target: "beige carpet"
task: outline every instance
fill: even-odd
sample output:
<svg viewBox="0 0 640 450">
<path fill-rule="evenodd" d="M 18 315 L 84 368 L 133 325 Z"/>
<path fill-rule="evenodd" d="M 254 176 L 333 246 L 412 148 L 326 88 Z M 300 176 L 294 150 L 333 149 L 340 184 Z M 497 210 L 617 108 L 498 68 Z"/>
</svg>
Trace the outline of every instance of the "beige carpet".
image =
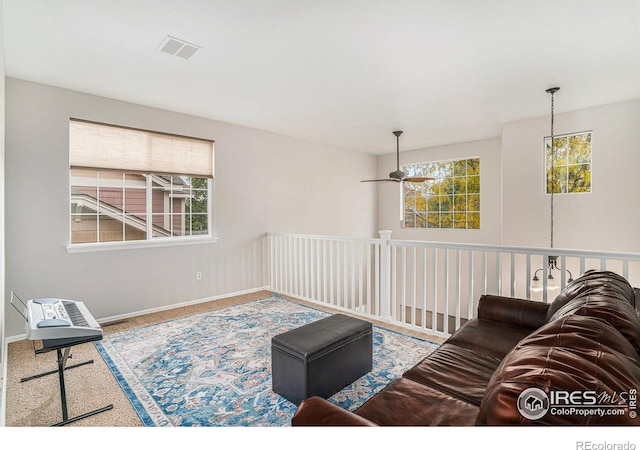
<svg viewBox="0 0 640 450">
<path fill-rule="evenodd" d="M 21 378 L 57 369 L 56 352 L 52 352 L 36 355 L 34 351 L 34 341 L 25 340 L 9 344 L 7 358 L 6 426 L 11 427 L 31 426 L 40 427 L 52 425 L 62 420 L 58 375 L 56 374 L 24 382 L 20 382 Z M 92 343 L 88 343 L 72 348 L 72 357 L 66 365 L 71 365 L 92 359 L 94 363 L 65 371 L 65 379 L 68 413 L 71 418 L 113 403 L 113 409 L 78 421 L 67 425 L 67 427 L 141 427 L 142 423 L 124 393 Z M 111 324 L 102 324 L 105 335 L 123 330 L 217 309 L 270 296 L 271 292 L 261 291 L 253 293 L 131 318 Z M 417 333 L 410 333 L 417 336 L 424 337 L 436 342 L 443 342 L 438 337 Z M 330 312 L 331 308 L 323 308 Z"/>
</svg>

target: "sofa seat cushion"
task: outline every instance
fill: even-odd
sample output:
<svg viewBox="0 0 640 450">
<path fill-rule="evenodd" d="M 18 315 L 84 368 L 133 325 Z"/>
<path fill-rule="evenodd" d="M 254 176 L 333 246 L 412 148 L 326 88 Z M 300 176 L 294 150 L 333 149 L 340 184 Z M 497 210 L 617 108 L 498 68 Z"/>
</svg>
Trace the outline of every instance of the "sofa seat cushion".
<svg viewBox="0 0 640 450">
<path fill-rule="evenodd" d="M 376 426 L 376 424 L 321 397 L 314 396 L 302 401 L 291 420 L 291 426 Z"/>
<path fill-rule="evenodd" d="M 434 352 L 403 374 L 404 377 L 448 394 L 465 401 L 480 406 L 483 397 L 487 386 L 494 372 L 500 363 L 501 359 L 448 343 L 445 343 Z"/>
<path fill-rule="evenodd" d="M 476 353 L 483 354 L 497 358 L 502 359 L 507 353 L 513 349 L 518 342 L 529 334 L 532 330 L 495 321 L 479 319 L 474 319 L 466 323 L 449 338 L 447 342 L 466 349 L 471 349 Z"/>
<path fill-rule="evenodd" d="M 627 402 L 633 390 L 640 386 L 640 358 L 627 340 L 605 320 L 583 316 L 572 316 L 551 323 L 541 328 L 524 340 L 505 357 L 491 379 L 480 407 L 477 425 L 537 424 L 558 425 L 640 425 L 640 418 L 634 416 Z M 526 418 L 517 407 L 520 395 L 529 388 L 537 388 L 547 396 L 548 406 L 537 410 L 545 414 L 537 418 Z M 596 400 L 592 408 L 565 409 L 577 405 L 566 400 L 551 402 L 551 392 L 558 395 L 575 392 L 579 401 L 584 392 Z M 621 406 L 622 415 L 610 414 L 611 406 Z M 601 415 L 597 407 L 604 404 Z M 584 399 L 585 404 L 594 401 L 590 399 Z"/>
<path fill-rule="evenodd" d="M 450 396 L 444 393 L 406 378 L 398 378 L 392 382 L 371 398 L 354 412 L 370 421 L 383 426 L 470 426 L 474 425 L 478 411 L 478 406 Z"/>
</svg>

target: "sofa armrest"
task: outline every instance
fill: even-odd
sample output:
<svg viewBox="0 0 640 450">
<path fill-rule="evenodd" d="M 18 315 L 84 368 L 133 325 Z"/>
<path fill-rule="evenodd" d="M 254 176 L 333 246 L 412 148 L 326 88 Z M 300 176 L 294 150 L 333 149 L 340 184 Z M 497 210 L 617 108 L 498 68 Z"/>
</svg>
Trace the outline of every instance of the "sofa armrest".
<svg viewBox="0 0 640 450">
<path fill-rule="evenodd" d="M 492 295 L 482 295 L 479 301 L 478 310 L 478 319 L 494 321 L 534 330 L 538 328 L 546 323 L 546 313 L 549 308 L 549 304 L 536 301 Z"/>
<path fill-rule="evenodd" d="M 340 407 L 320 397 L 312 397 L 302 401 L 291 422 L 291 426 L 375 426 L 376 424 L 366 419 Z"/>
</svg>

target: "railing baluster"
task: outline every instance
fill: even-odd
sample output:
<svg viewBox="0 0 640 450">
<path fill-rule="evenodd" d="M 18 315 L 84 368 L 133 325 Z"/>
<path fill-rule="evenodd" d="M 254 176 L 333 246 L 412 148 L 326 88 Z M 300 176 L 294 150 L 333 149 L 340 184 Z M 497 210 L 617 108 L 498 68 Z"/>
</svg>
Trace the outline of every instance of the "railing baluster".
<svg viewBox="0 0 640 450">
<path fill-rule="evenodd" d="M 427 248 L 423 248 L 423 266 L 421 271 L 423 279 L 423 296 L 422 307 L 421 322 L 421 326 L 423 329 L 427 329 L 426 321 L 427 315 L 427 255 Z"/>
<path fill-rule="evenodd" d="M 298 248 L 299 238 L 295 236 L 292 240 L 292 256 L 291 260 L 292 276 L 292 284 L 291 293 L 294 295 L 298 295 L 299 266 L 298 257 Z"/>
<path fill-rule="evenodd" d="M 342 300 L 339 306 L 347 307 L 348 303 L 348 285 L 349 281 L 348 270 L 348 247 L 347 242 L 343 242 L 342 249 L 342 291 L 343 289 Z"/>
<path fill-rule="evenodd" d="M 455 329 L 458 329 L 460 326 L 461 304 L 461 253 L 460 249 L 456 249 L 456 296 L 455 319 Z"/>
<path fill-rule="evenodd" d="M 367 281 L 365 284 L 365 300 L 368 306 L 368 312 L 377 316 L 378 312 L 375 308 L 376 285 L 375 274 L 375 254 L 376 244 L 370 244 L 366 246 L 365 274 Z"/>
<path fill-rule="evenodd" d="M 310 299 L 310 284 L 309 286 L 310 278 L 310 264 L 309 253 L 308 249 L 309 241 L 306 237 L 302 241 L 302 250 L 303 256 L 302 260 L 304 265 L 304 271 L 303 296 Z"/>
<path fill-rule="evenodd" d="M 417 291 L 417 264 L 416 247 L 412 247 L 412 263 L 413 267 L 412 286 L 412 294 L 411 317 L 411 324 L 415 326 L 416 322 L 416 313 Z"/>
<path fill-rule="evenodd" d="M 323 239 L 322 243 L 323 263 L 323 303 L 329 303 L 328 286 L 328 279 L 329 269 L 327 253 L 327 240 Z"/>
<path fill-rule="evenodd" d="M 318 240 L 313 238 L 312 243 L 312 257 L 313 265 L 312 269 L 313 277 L 313 281 L 311 287 L 311 298 L 313 299 L 318 298 L 317 290 L 318 284 L 319 275 L 318 254 Z"/>
<path fill-rule="evenodd" d="M 532 277 L 531 272 L 531 254 L 527 252 L 526 257 L 526 261 L 525 278 L 526 276 L 525 284 L 526 294 L 525 298 L 530 299 L 531 297 L 531 281 Z"/>
<path fill-rule="evenodd" d="M 497 295 L 502 295 L 502 287 L 501 258 L 501 254 L 500 252 L 496 252 L 496 257 L 495 278 L 497 289 Z"/>
<path fill-rule="evenodd" d="M 407 296 L 406 288 L 407 286 L 407 278 L 406 255 L 406 247 L 402 246 L 401 254 L 402 258 L 401 269 L 401 304 L 400 319 L 402 323 L 406 323 Z"/>
<path fill-rule="evenodd" d="M 355 310 L 359 303 L 358 300 L 358 285 L 360 278 L 358 265 L 359 259 L 359 248 L 358 250 L 359 243 L 351 242 L 350 245 L 350 252 L 351 256 L 350 265 L 350 286 L 349 309 Z"/>
<path fill-rule="evenodd" d="M 380 293 L 381 289 L 381 277 L 382 271 L 380 267 L 381 251 L 381 243 L 379 243 L 374 246 L 374 286 L 374 299 L 375 303 L 376 315 L 382 317 L 383 315 L 381 309 Z"/>
<path fill-rule="evenodd" d="M 515 280 L 515 256 L 513 252 L 509 252 L 510 258 L 510 296 L 513 297 L 515 296 L 516 281 Z"/>
<path fill-rule="evenodd" d="M 449 267 L 449 250 L 445 249 L 444 253 L 443 272 L 443 297 L 444 301 L 443 316 L 443 331 L 446 335 L 448 333 L 449 301 L 449 279 L 448 275 Z"/>
<path fill-rule="evenodd" d="M 329 286 L 330 304 L 335 305 L 336 301 L 336 294 L 335 290 L 336 280 L 336 274 L 335 249 L 336 242 L 333 240 L 329 240 L 329 264 L 330 268 L 329 277 Z"/>
<path fill-rule="evenodd" d="M 438 248 L 433 248 L 433 262 L 432 266 L 433 286 L 433 296 L 432 331 L 438 331 L 437 323 L 438 305 L 437 286 L 438 288 L 438 262 L 437 258 L 438 254 Z"/>
<path fill-rule="evenodd" d="M 469 284 L 469 290 L 467 312 L 467 320 L 471 320 L 474 316 L 474 281 L 475 280 L 474 273 L 474 255 L 473 251 L 469 251 L 469 259 L 468 266 L 469 278 L 468 276 Z"/>
<path fill-rule="evenodd" d="M 391 245 L 390 249 L 391 252 L 389 260 L 389 272 L 391 276 L 389 280 L 390 285 L 389 288 L 391 293 L 389 299 L 389 307 L 391 314 L 392 319 L 398 319 L 398 293 L 397 289 L 398 277 L 398 273 L 397 269 L 398 265 L 398 250 L 395 245 Z"/>
<path fill-rule="evenodd" d="M 489 293 L 488 290 L 488 284 L 487 263 L 487 252 L 483 250 L 482 255 L 482 272 L 483 288 L 483 292 L 485 293 Z"/>
</svg>

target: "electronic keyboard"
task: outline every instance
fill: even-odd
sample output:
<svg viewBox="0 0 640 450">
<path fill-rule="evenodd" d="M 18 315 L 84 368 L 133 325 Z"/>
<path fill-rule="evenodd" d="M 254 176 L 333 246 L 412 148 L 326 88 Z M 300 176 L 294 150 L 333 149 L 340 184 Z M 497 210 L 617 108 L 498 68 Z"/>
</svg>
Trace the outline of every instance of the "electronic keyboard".
<svg viewBox="0 0 640 450">
<path fill-rule="evenodd" d="M 40 298 L 27 301 L 24 317 L 26 321 L 25 328 L 28 340 L 41 340 L 96 337 L 96 341 L 102 337 L 102 329 L 83 303 L 79 301 L 67 300 L 52 298 Z"/>
<path fill-rule="evenodd" d="M 102 330 L 99 325 L 82 302 L 52 298 L 42 298 L 29 300 L 26 305 L 12 290 L 11 295 L 11 304 L 26 321 L 25 327 L 28 339 L 33 340 L 42 340 L 42 347 L 38 349 L 34 348 L 36 355 L 55 350 L 57 354 L 58 375 L 62 412 L 62 420 L 53 426 L 62 426 L 113 409 L 113 404 L 70 418 L 68 412 L 64 374 L 67 370 L 93 363 L 93 359 L 66 367 L 72 346 L 102 339 Z M 56 371 L 50 371 L 20 379 L 22 382 L 27 381 L 56 373 Z M 13 302 L 15 297 L 23 305 L 23 310 Z"/>
</svg>

